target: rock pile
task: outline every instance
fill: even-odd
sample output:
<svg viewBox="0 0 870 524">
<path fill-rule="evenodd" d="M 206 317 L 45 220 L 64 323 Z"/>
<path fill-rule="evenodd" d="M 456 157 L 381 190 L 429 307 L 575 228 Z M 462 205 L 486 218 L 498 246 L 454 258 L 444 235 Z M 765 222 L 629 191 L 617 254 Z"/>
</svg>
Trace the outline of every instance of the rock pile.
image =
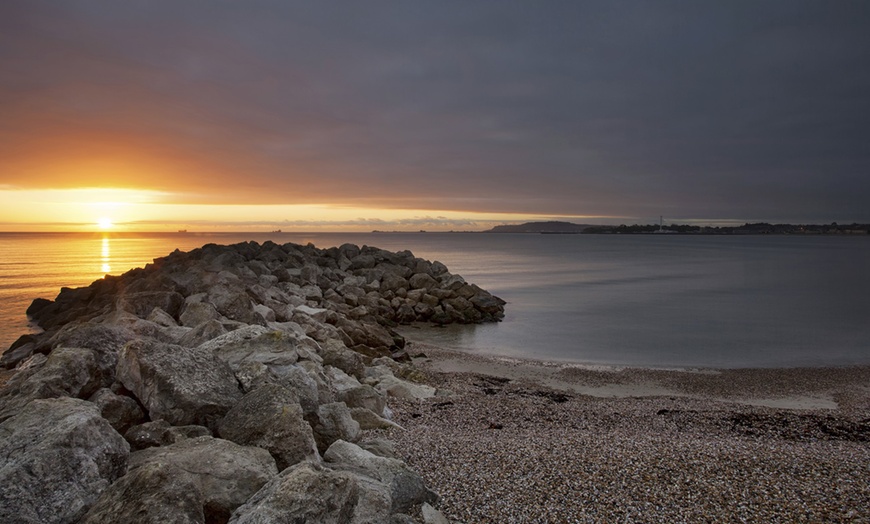
<svg viewBox="0 0 870 524">
<path fill-rule="evenodd" d="M 347 244 L 336 248 L 249 242 L 230 246 L 207 245 L 187 253 L 177 251 L 144 267 L 76 289 L 63 288 L 55 301 L 36 299 L 27 312 L 46 331 L 21 337 L 0 357 L 0 365 L 16 371 L 0 391 L 0 522 L 76 523 L 118 522 L 263 523 L 267 522 L 418 523 L 409 514 L 434 522 L 444 518 L 427 505 L 438 500 L 418 475 L 394 456 L 390 442 L 365 436 L 365 430 L 391 427 L 388 396 L 410 399 L 435 395 L 434 388 L 413 382 L 402 338 L 389 327 L 413 321 L 476 323 L 501 319 L 504 302 L 447 270 L 442 263 L 420 260 L 407 251 L 398 253 Z"/>
</svg>

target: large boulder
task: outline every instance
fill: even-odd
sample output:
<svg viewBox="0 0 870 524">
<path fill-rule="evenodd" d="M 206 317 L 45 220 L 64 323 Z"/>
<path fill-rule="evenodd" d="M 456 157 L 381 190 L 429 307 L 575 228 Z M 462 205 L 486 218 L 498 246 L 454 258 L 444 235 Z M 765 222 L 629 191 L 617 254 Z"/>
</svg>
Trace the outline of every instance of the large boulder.
<svg viewBox="0 0 870 524">
<path fill-rule="evenodd" d="M 132 426 L 143 421 L 145 415 L 137 402 L 130 397 L 117 394 L 107 388 L 103 388 L 92 395 L 88 400 L 96 405 L 100 410 L 102 417 L 109 421 L 113 428 L 117 431 L 122 434 Z"/>
<path fill-rule="evenodd" d="M 20 374 L 12 379 L 0 395 L 0 422 L 17 413 L 29 402 L 36 399 L 64 397 L 88 397 L 99 388 L 98 367 L 95 353 L 91 350 L 83 348 L 58 348 L 51 353 L 43 364 L 33 373 Z"/>
<path fill-rule="evenodd" d="M 130 328 L 117 325 L 94 323 L 88 323 L 80 324 L 76 323 L 67 325 L 50 338 L 49 343 L 52 348 L 65 347 L 74 347 L 92 349 L 97 357 L 97 361 L 100 383 L 102 387 L 109 387 L 115 380 L 115 374 L 118 356 L 120 351 L 126 343 L 138 337 Z"/>
<path fill-rule="evenodd" d="M 355 421 L 359 424 L 361 430 L 382 429 L 386 429 L 393 428 L 402 429 L 401 427 L 393 422 L 378 415 L 367 408 L 355 407 L 351 409 L 351 415 Z"/>
<path fill-rule="evenodd" d="M 409 468 L 400 460 L 378 456 L 350 442 L 339 440 L 330 446 L 324 455 L 324 459 L 332 468 L 354 471 L 373 478 L 390 487 L 392 504 L 392 512 L 401 513 L 406 512 L 416 505 L 426 502 L 435 503 L 439 497 L 427 488 L 421 476 Z"/>
<path fill-rule="evenodd" d="M 178 344 L 187 347 L 195 347 L 226 334 L 227 330 L 222 323 L 213 319 L 204 322 L 191 329 L 178 339 Z"/>
<path fill-rule="evenodd" d="M 360 437 L 360 424 L 353 418 L 352 413 L 345 403 L 341 402 L 320 405 L 314 417 L 313 426 L 315 439 L 319 450 L 324 453 L 330 445 L 337 440 L 355 441 Z"/>
<path fill-rule="evenodd" d="M 380 416 L 384 415 L 384 410 L 386 406 L 386 401 L 384 395 L 368 384 L 364 384 L 344 391 L 339 395 L 339 399 L 343 401 L 351 408 L 365 408 Z"/>
<path fill-rule="evenodd" d="M 218 426 L 218 434 L 223 438 L 239 444 L 260 447 L 270 452 L 275 459 L 278 469 L 282 470 L 289 466 L 308 459 L 319 460 L 319 456 L 311 427 L 303 418 L 303 411 L 295 394 L 281 385 L 268 384 L 254 390 L 243 397 L 227 414 Z"/>
<path fill-rule="evenodd" d="M 209 296 L 217 311 L 228 319 L 238 321 L 247 324 L 265 325 L 266 321 L 260 314 L 254 311 L 254 305 L 248 294 L 241 292 L 231 292 L 227 293 L 220 293 Z"/>
<path fill-rule="evenodd" d="M 102 494 L 95 505 L 91 507 L 79 524 L 102 524 L 111 523 L 142 524 L 205 524 L 204 499 L 197 477 L 170 463 L 152 462 L 135 469 L 117 481 Z"/>
<path fill-rule="evenodd" d="M 137 340 L 127 344 L 123 349 L 119 358 L 117 373 L 118 380 L 135 395 L 147 410 L 152 420 L 163 419 L 174 425 L 198 424 L 212 428 L 242 396 L 235 378 L 228 365 L 209 352 L 146 340 Z"/>
<path fill-rule="evenodd" d="M 208 437 L 200 437 L 183 441 L 164 447 L 154 447 L 133 453 L 130 457 L 129 468 L 131 472 L 140 467 L 155 463 L 169 463 L 189 474 L 194 476 L 203 496 L 203 508 L 207 521 L 225 522 L 233 511 L 245 502 L 278 473 L 274 461 L 268 451 L 255 447 L 240 446 L 230 441 Z"/>
<path fill-rule="evenodd" d="M 184 297 L 178 293 L 173 291 L 143 291 L 134 293 L 126 293 L 120 296 L 117 301 L 116 306 L 118 310 L 129 312 L 143 319 L 147 318 L 155 308 L 159 308 L 173 318 L 177 318 L 184 303 Z"/>
<path fill-rule="evenodd" d="M 374 388 L 382 394 L 406 400 L 412 400 L 429 398 L 435 396 L 436 392 L 436 388 L 424 384 L 420 384 L 407 381 L 394 376 L 391 370 L 386 365 L 377 365 L 367 369 L 367 373 L 368 377 L 366 381 L 374 385 Z"/>
<path fill-rule="evenodd" d="M 350 471 L 335 471 L 315 463 L 303 462 L 287 469 L 265 486 L 245 504 L 237 509 L 230 520 L 230 524 L 268 524 L 280 522 L 331 524 L 356 524 L 389 522 L 390 509 L 388 489 L 372 479 L 364 478 Z"/>
<path fill-rule="evenodd" d="M 332 340 L 325 344 L 321 352 L 324 365 L 330 365 L 339 369 L 352 376 L 359 378 L 363 377 L 365 366 L 365 359 L 360 353 L 350 350 L 338 341 Z"/>
<path fill-rule="evenodd" d="M 261 335 L 273 331 L 266 327 L 259 325 L 248 325 L 241 326 L 215 338 L 201 344 L 201 349 L 214 352 L 225 346 L 232 345 L 238 345 L 255 338 Z"/>
<path fill-rule="evenodd" d="M 299 356 L 296 350 L 298 337 L 286 332 L 268 330 L 247 338 L 231 337 L 234 331 L 210 341 L 199 347 L 209 350 L 235 370 L 243 363 L 252 362 L 261 363 L 271 368 L 279 368 L 293 365 L 298 361 Z"/>
<path fill-rule="evenodd" d="M 101 417 L 97 406 L 83 400 L 68 398 L 33 400 L 17 414 L 0 424 L 0 523 L 76 523 L 107 487 L 125 473 L 129 452 L 129 444 Z"/>
<path fill-rule="evenodd" d="M 182 311 L 179 316 L 180 323 L 184 326 L 193 328 L 211 320 L 216 320 L 221 316 L 212 304 L 207 302 L 190 302 L 185 304 Z"/>
<path fill-rule="evenodd" d="M 156 420 L 132 426 L 124 433 L 124 437 L 130 445 L 132 450 L 139 450 L 151 447 L 166 446 L 188 439 L 206 436 L 211 437 L 212 433 L 208 428 L 198 425 L 172 426 L 164 420 Z"/>
<path fill-rule="evenodd" d="M 438 287 L 438 282 L 428 274 L 424 273 L 417 273 L 412 276 L 408 281 L 411 289 L 422 289 L 429 290 L 434 289 Z"/>
<path fill-rule="evenodd" d="M 9 348 L 4 351 L 0 357 L 0 368 L 10 369 L 16 367 L 19 363 L 33 355 L 36 350 L 41 338 L 30 334 L 26 334 L 19 337 Z"/>
</svg>

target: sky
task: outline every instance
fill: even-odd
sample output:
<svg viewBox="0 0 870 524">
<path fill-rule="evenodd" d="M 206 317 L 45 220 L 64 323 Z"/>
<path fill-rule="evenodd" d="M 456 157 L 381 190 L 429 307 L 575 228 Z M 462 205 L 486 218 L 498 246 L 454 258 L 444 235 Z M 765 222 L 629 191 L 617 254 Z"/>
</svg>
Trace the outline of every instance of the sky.
<svg viewBox="0 0 870 524">
<path fill-rule="evenodd" d="M 870 221 L 870 2 L 863 1 L 511 1 L 165 1 L 0 1 L 0 230 L 86 229 L 97 225 L 127 230 L 200 229 L 233 230 L 478 229 L 500 223 L 560 219 L 581 223 L 648 223 L 657 221 L 711 224 L 752 221 L 816 223 Z"/>
</svg>

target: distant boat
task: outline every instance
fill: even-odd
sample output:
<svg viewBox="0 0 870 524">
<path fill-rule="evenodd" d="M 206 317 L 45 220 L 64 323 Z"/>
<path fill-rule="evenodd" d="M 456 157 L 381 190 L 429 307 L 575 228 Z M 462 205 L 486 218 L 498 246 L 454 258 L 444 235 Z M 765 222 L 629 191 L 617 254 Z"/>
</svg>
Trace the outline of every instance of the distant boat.
<svg viewBox="0 0 870 524">
<path fill-rule="evenodd" d="M 189 232 L 185 229 L 181 229 L 176 232 L 180 233 L 185 233 Z"/>
<path fill-rule="evenodd" d="M 282 230 L 280 229 L 276 229 L 278 230 L 273 230 L 272 233 L 282 233 Z"/>
</svg>

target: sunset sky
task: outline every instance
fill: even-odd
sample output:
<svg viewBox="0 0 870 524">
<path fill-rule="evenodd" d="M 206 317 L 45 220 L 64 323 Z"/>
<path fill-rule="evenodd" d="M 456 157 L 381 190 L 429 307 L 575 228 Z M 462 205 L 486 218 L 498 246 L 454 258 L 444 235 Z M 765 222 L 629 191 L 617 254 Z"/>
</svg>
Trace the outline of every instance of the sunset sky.
<svg viewBox="0 0 870 524">
<path fill-rule="evenodd" d="M 674 222 L 721 223 L 727 221 L 870 222 L 870 1 L 466 1 L 245 1 L 4 1 L 0 2 L 0 231 L 69 230 L 103 227 L 124 230 L 262 230 L 481 229 L 499 223 L 552 218 L 595 223 Z"/>
</svg>

